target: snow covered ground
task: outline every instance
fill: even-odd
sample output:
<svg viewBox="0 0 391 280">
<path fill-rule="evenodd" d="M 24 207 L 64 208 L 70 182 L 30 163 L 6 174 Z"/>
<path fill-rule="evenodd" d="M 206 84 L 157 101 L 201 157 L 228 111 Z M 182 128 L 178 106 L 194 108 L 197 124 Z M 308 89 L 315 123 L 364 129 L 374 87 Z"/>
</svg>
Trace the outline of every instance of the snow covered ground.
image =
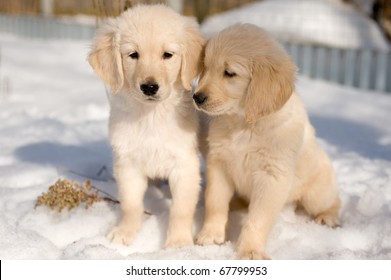
<svg viewBox="0 0 391 280">
<path fill-rule="evenodd" d="M 145 208 L 152 212 L 151 216 L 145 215 L 144 223 L 134 244 L 129 247 L 111 244 L 104 236 L 115 225 L 120 214 L 118 206 L 103 201 L 93 205 L 90 209 L 78 208 L 72 211 L 54 212 L 45 207 L 34 208 L 36 198 L 60 177 L 82 181 L 88 177 L 95 178 L 92 183 L 116 196 L 116 185 L 107 171 L 98 177 L 97 172 L 104 166 L 111 168 L 111 153 L 107 138 L 107 119 L 109 109 L 104 86 L 92 72 L 86 60 L 90 42 L 46 41 L 32 41 L 10 36 L 0 35 L 1 56 L 0 81 L 9 80 L 10 91 L 0 90 L 0 259 L 233 259 L 234 247 L 245 212 L 238 211 L 231 213 L 228 231 L 229 242 L 221 246 L 191 246 L 186 248 L 163 250 L 170 200 L 168 187 L 150 187 L 145 198 Z M 342 205 L 341 216 L 343 227 L 335 229 L 317 225 L 304 215 L 296 214 L 292 205 L 288 205 L 281 214 L 269 238 L 267 251 L 273 259 L 391 259 L 391 127 L 390 122 L 391 96 L 374 92 L 366 92 L 299 77 L 297 88 L 305 102 L 322 145 L 330 155 L 336 170 L 341 191 Z M 203 208 L 201 199 L 195 218 L 194 233 L 198 232 L 203 221 Z"/>
<path fill-rule="evenodd" d="M 221 30 L 230 25 L 239 22 L 243 22 L 252 23 L 264 28 L 271 33 L 279 40 L 283 41 L 325 45 L 326 46 L 345 48 L 363 48 L 383 50 L 389 50 L 390 46 L 377 24 L 351 5 L 345 4 L 340 0 L 265 0 L 243 6 L 243 7 L 212 16 L 206 19 L 202 26 L 204 33 L 211 35 Z"/>
</svg>

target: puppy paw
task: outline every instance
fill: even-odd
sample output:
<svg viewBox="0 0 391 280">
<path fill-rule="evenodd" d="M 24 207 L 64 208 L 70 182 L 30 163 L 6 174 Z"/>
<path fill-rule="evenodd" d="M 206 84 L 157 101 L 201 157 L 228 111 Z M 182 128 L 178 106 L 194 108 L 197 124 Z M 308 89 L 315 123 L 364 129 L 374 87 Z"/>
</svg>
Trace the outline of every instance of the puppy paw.
<svg viewBox="0 0 391 280">
<path fill-rule="evenodd" d="M 316 217 L 315 218 L 315 222 L 321 225 L 325 225 L 333 228 L 338 227 L 341 225 L 339 220 L 338 217 L 337 217 L 333 215 L 321 214 Z"/>
<path fill-rule="evenodd" d="M 119 244 L 130 245 L 133 241 L 136 235 L 136 230 L 133 229 L 128 227 L 122 226 L 116 226 L 106 237 L 114 243 Z"/>
<path fill-rule="evenodd" d="M 192 236 L 188 234 L 189 235 L 175 236 L 171 236 L 173 235 L 168 236 L 165 243 L 164 248 L 178 248 L 186 246 L 189 246 L 194 244 Z"/>
<path fill-rule="evenodd" d="M 204 245 L 219 244 L 223 244 L 225 241 L 225 232 L 220 232 L 206 229 L 202 229 L 200 233 L 197 235 L 196 239 L 196 243 L 199 245 Z"/>
<path fill-rule="evenodd" d="M 262 251 L 251 250 L 249 251 L 238 252 L 238 258 L 242 260 L 271 260 L 271 259 L 266 253 Z"/>
<path fill-rule="evenodd" d="M 239 237 L 236 248 L 237 256 L 239 259 L 246 260 L 270 260 L 270 258 L 263 250 L 264 246 L 256 232 L 253 232 L 245 228 L 245 230 L 241 232 L 241 234 Z"/>
</svg>

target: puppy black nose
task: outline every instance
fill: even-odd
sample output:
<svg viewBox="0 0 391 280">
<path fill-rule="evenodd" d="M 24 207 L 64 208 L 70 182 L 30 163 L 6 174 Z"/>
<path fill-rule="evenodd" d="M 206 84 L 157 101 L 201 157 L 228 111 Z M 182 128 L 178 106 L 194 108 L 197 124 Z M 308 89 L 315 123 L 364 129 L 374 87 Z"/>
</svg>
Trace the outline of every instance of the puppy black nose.
<svg viewBox="0 0 391 280">
<path fill-rule="evenodd" d="M 198 92 L 194 94 L 193 97 L 193 98 L 196 103 L 196 104 L 201 105 L 207 100 L 207 96 L 205 95 L 201 92 Z"/>
<path fill-rule="evenodd" d="M 159 88 L 159 85 L 157 83 L 151 82 L 153 83 L 145 83 L 140 85 L 140 88 L 144 95 L 151 96 L 155 95 L 157 92 Z"/>
</svg>

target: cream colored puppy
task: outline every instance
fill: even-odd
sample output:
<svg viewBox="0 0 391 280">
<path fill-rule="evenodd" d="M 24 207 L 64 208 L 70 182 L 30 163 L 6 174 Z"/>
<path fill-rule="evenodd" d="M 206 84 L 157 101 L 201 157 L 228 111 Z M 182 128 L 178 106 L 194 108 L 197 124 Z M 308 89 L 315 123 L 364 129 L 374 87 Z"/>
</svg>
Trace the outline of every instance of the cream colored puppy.
<svg viewBox="0 0 391 280">
<path fill-rule="evenodd" d="M 109 125 L 109 136 L 113 151 L 114 173 L 118 185 L 122 212 L 122 220 L 107 236 L 114 242 L 130 244 L 134 238 L 141 224 L 143 210 L 143 197 L 147 187 L 148 178 L 159 178 L 168 179 L 172 196 L 172 203 L 165 247 L 176 247 L 193 244 L 192 231 L 192 222 L 200 188 L 200 165 L 197 136 L 198 123 L 190 92 L 193 79 L 198 72 L 199 58 L 204 42 L 195 20 L 180 15 L 162 5 L 141 5 L 127 11 L 117 18 L 109 19 L 98 31 L 88 58 L 89 62 L 99 77 L 111 87 L 112 93 L 110 97 L 111 111 Z"/>
<path fill-rule="evenodd" d="M 302 102 L 294 90 L 295 74 L 296 68 L 289 57 L 265 31 L 253 25 L 247 24 L 238 24 L 226 29 L 210 40 L 205 49 L 204 66 L 196 93 L 193 97 L 197 108 L 213 116 L 210 124 L 208 137 L 209 149 L 207 156 L 207 187 L 205 197 L 206 215 L 204 225 L 197 238 L 197 243 L 201 244 L 224 243 L 230 201 L 235 191 L 243 198 L 249 202 L 249 211 L 237 243 L 237 255 L 243 259 L 264 259 L 268 258 L 264 251 L 267 238 L 275 220 L 286 202 L 297 201 L 318 223 L 334 227 L 339 224 L 338 213 L 340 202 L 332 165 L 328 157 L 317 144 L 314 130 L 309 121 Z"/>
</svg>

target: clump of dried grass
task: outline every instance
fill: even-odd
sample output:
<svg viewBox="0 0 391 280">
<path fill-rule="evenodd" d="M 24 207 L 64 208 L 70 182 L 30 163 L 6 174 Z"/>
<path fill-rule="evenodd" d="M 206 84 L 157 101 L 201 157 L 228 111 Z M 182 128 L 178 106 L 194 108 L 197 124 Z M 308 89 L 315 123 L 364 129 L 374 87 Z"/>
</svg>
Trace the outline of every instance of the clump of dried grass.
<svg viewBox="0 0 391 280">
<path fill-rule="evenodd" d="M 101 195 L 101 191 L 92 185 L 88 179 L 82 184 L 70 180 L 64 179 L 58 179 L 53 186 L 51 185 L 46 193 L 44 193 L 37 198 L 36 207 L 41 206 L 48 206 L 52 210 L 58 210 L 60 212 L 66 208 L 69 210 L 71 210 L 82 205 L 87 209 L 95 203 L 104 200 L 109 201 L 115 203 L 119 203 L 117 200 L 107 197 Z"/>
</svg>

